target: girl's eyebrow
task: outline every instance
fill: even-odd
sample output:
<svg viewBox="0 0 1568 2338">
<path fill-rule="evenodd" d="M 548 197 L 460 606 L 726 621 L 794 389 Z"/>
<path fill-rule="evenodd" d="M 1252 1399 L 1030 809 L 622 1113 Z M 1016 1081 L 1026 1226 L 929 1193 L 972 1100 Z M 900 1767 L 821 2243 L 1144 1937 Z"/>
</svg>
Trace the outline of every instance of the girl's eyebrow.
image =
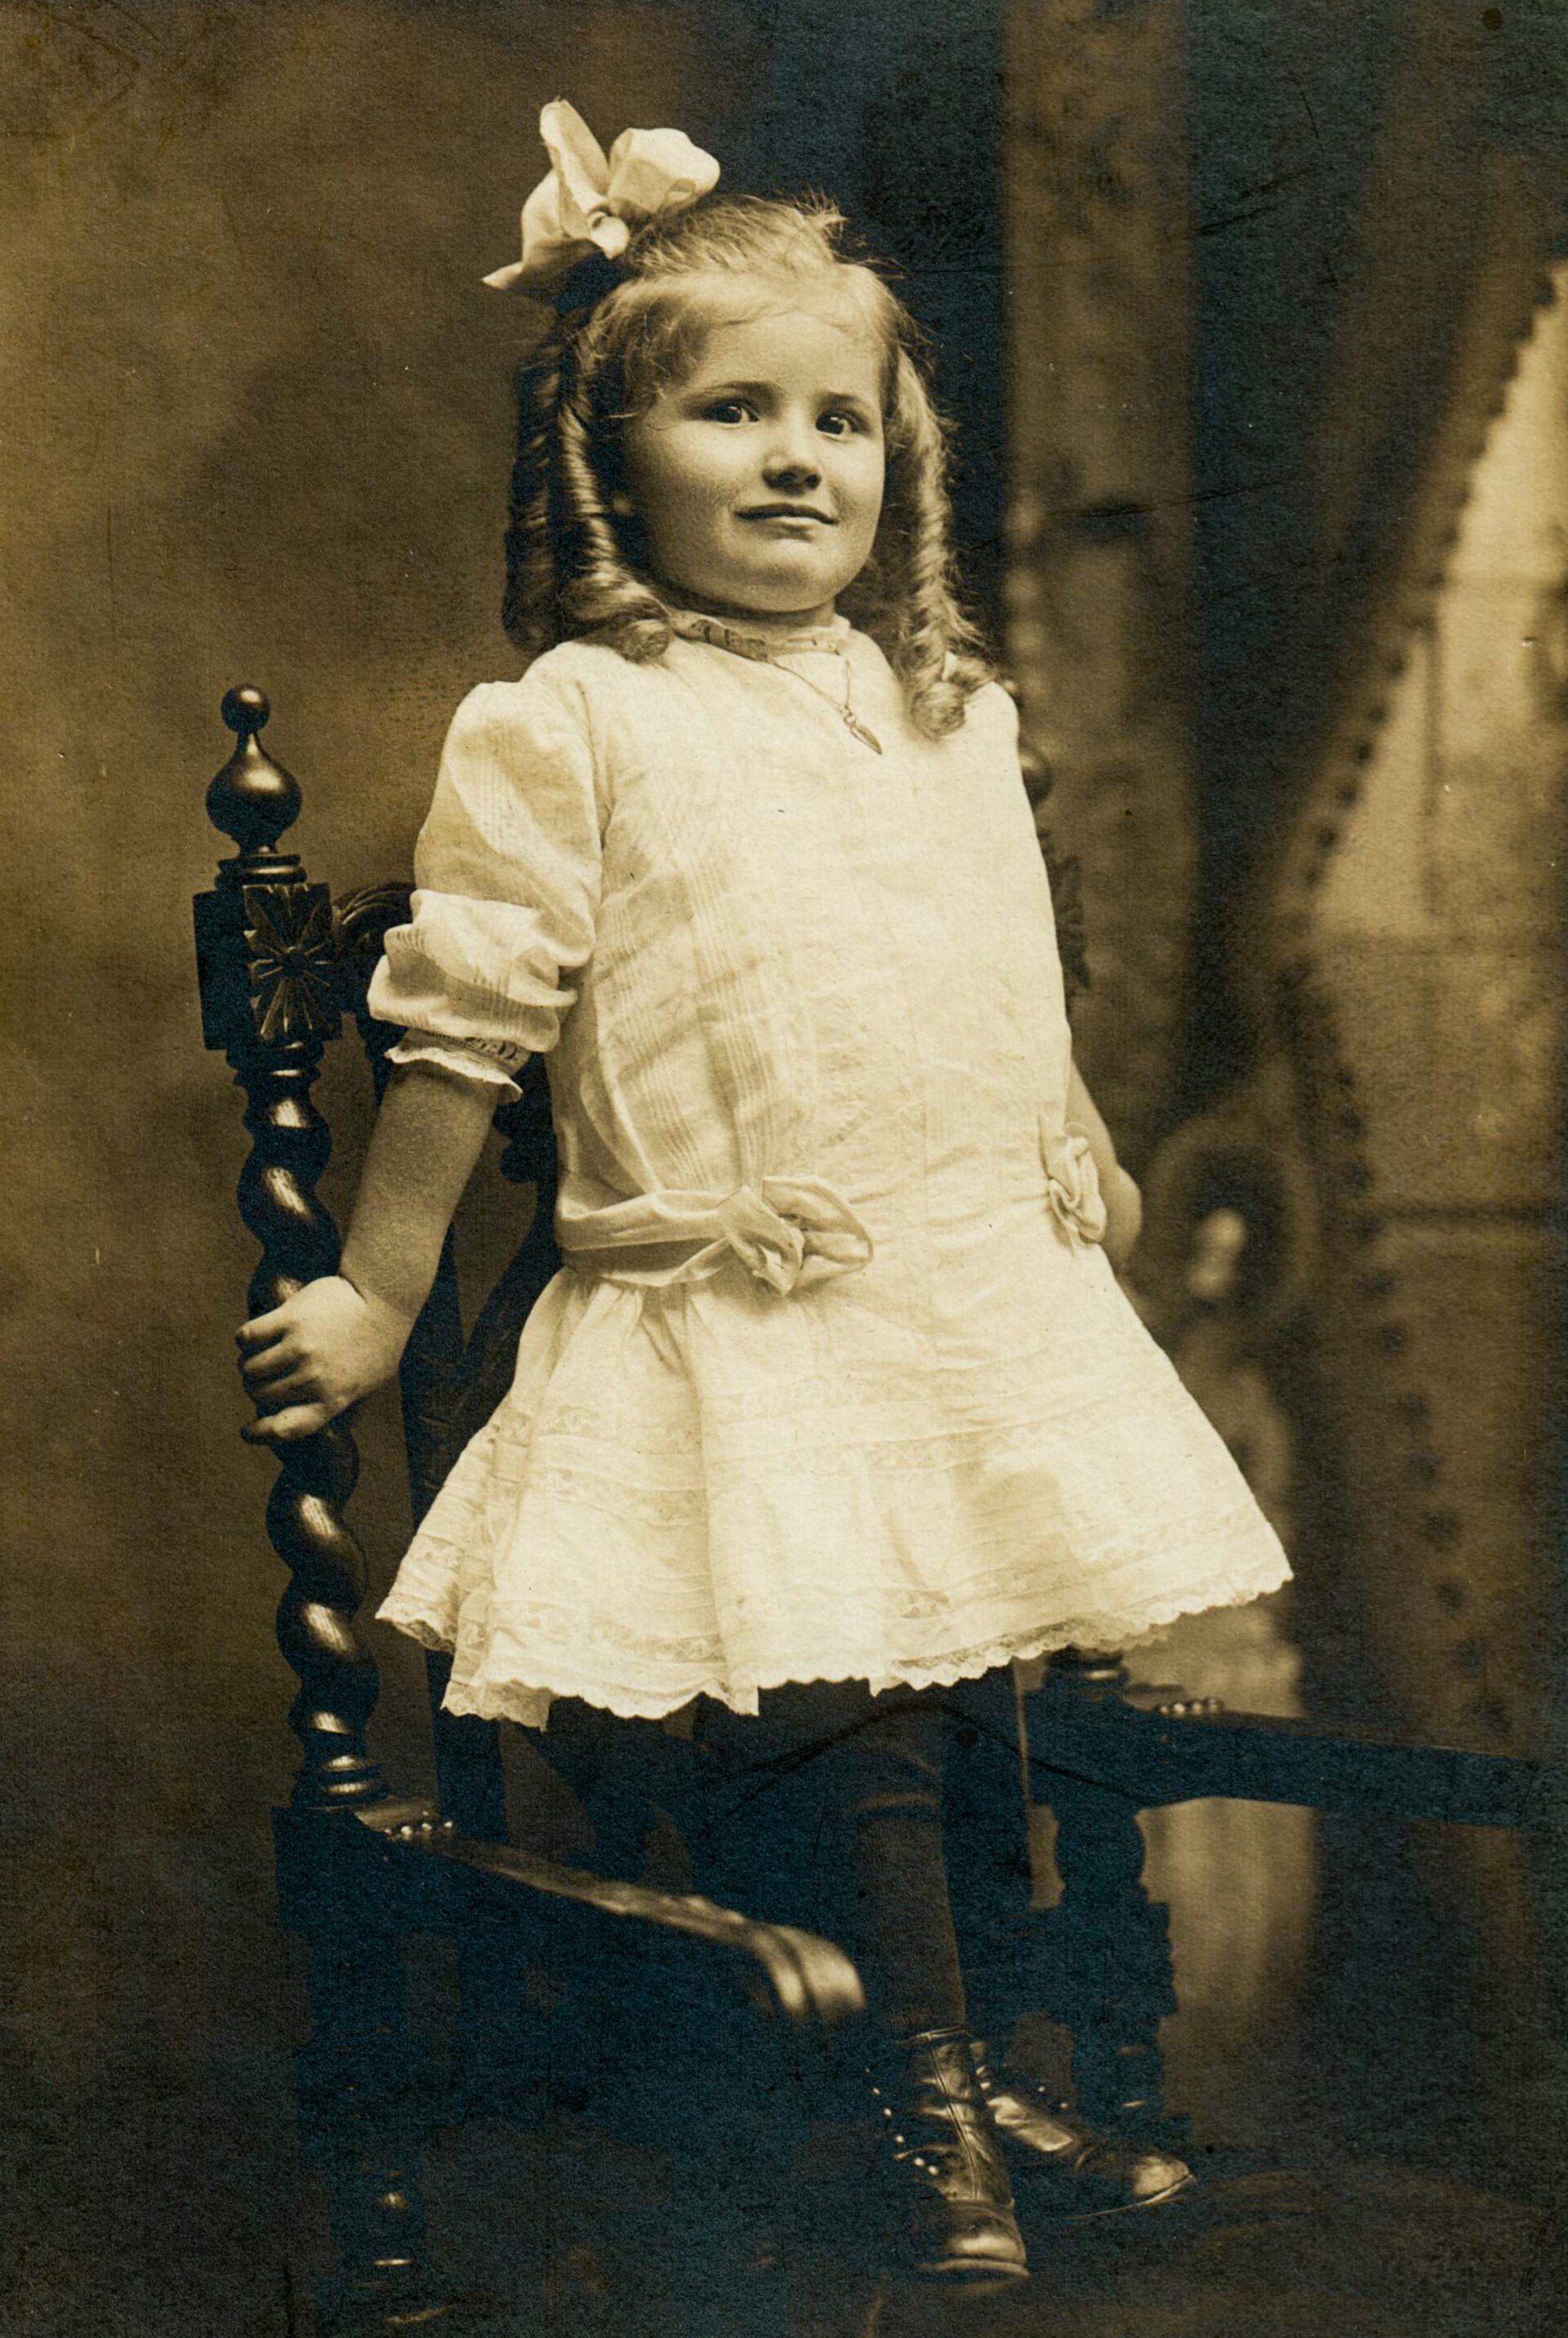
<svg viewBox="0 0 1568 2338">
<path fill-rule="evenodd" d="M 687 383 L 687 394 L 694 398 L 705 398 L 726 396 L 758 396 L 771 393 L 778 385 L 760 380 L 720 378 L 711 381 L 696 381 Z"/>
<path fill-rule="evenodd" d="M 689 384 L 686 394 L 694 399 L 706 400 L 727 397 L 748 397 L 759 398 L 777 394 L 779 385 L 775 382 L 758 379 L 720 379 L 715 381 Z M 845 390 L 829 390 L 821 393 L 821 402 L 826 405 L 848 407 L 867 413 L 873 410 L 869 402 L 859 393 Z"/>
</svg>

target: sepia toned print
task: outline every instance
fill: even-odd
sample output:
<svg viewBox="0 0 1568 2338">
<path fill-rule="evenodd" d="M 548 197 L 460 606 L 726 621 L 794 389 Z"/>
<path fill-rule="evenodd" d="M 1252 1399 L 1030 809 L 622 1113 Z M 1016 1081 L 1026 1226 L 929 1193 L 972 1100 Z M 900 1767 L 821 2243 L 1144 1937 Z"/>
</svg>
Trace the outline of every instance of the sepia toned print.
<svg viewBox="0 0 1568 2338">
<path fill-rule="evenodd" d="M 3 10 L 11 931 L 13 1451 L 8 2140 L 23 2248 L 0 2322 L 19 2331 L 755 2330 L 1548 2330 L 1561 2316 L 1554 1384 L 1565 489 L 1561 33 L 1553 6 L 1088 5 L 13 5 Z M 734 201 L 783 197 L 843 249 L 807 278 L 733 250 L 642 319 L 613 397 L 562 394 L 641 263 Z"/>
</svg>

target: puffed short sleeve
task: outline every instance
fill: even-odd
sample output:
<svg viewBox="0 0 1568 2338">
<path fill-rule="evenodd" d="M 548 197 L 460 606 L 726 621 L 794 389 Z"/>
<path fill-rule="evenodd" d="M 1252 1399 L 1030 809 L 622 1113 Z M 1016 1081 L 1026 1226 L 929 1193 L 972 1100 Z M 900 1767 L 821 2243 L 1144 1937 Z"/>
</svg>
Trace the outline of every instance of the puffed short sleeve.
<svg viewBox="0 0 1568 2338">
<path fill-rule="evenodd" d="M 410 922 L 390 929 L 368 996 L 371 1013 L 408 1034 L 392 1051 L 393 1061 L 430 1060 L 506 1086 L 528 1055 L 549 1051 L 577 994 L 562 977 L 584 965 L 592 952 L 600 891 L 602 829 L 594 757 L 579 693 L 558 687 L 537 666 L 518 683 L 481 685 L 462 702 L 448 731 L 431 809 L 416 843 Z"/>
</svg>

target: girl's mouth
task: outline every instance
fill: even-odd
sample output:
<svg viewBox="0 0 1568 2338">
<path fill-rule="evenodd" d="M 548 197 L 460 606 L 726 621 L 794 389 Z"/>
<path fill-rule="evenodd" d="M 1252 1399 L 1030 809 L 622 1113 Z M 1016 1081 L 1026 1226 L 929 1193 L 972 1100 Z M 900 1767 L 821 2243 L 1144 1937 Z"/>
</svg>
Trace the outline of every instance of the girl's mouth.
<svg viewBox="0 0 1568 2338">
<path fill-rule="evenodd" d="M 825 526 L 837 524 L 830 516 L 812 507 L 779 503 L 743 509 L 739 516 L 745 520 L 805 521 Z"/>
</svg>

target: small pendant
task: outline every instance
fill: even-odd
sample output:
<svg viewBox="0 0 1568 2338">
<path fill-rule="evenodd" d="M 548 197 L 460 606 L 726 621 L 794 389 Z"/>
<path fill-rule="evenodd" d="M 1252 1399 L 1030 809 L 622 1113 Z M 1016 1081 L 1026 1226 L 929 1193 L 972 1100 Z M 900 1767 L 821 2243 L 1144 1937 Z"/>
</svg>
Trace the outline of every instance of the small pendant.
<svg viewBox="0 0 1568 2338">
<path fill-rule="evenodd" d="M 880 754 L 884 752 L 880 741 L 873 732 L 850 712 L 845 710 L 843 716 L 846 725 L 856 738 L 869 748 Z"/>
</svg>

